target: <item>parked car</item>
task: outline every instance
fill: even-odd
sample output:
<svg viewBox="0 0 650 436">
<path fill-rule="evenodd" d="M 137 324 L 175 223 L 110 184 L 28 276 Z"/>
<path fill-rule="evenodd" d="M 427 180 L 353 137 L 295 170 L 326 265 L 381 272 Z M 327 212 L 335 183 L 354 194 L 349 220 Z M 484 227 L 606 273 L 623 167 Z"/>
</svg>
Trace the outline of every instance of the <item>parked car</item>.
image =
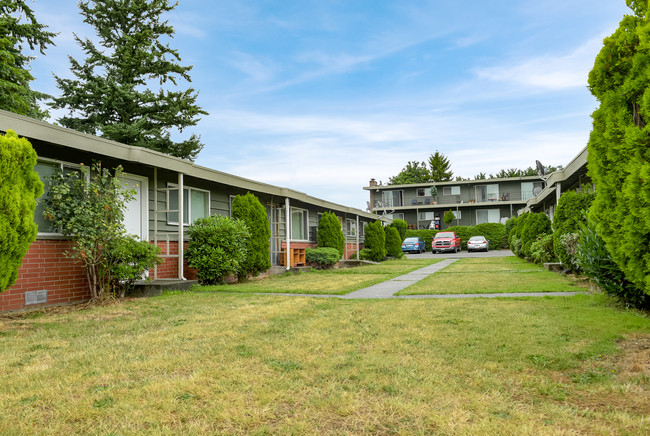
<svg viewBox="0 0 650 436">
<path fill-rule="evenodd" d="M 402 246 L 402 252 L 409 252 L 422 253 L 426 251 L 425 244 L 422 238 L 418 237 L 408 237 L 403 241 Z"/>
<path fill-rule="evenodd" d="M 451 231 L 444 231 L 436 234 L 433 239 L 432 244 L 432 252 L 433 254 L 446 251 L 457 252 L 461 252 L 461 239 L 455 232 Z"/>
<path fill-rule="evenodd" d="M 467 243 L 467 251 L 469 252 L 475 250 L 483 250 L 487 252 L 489 251 L 489 241 L 483 236 L 471 236 Z"/>
</svg>

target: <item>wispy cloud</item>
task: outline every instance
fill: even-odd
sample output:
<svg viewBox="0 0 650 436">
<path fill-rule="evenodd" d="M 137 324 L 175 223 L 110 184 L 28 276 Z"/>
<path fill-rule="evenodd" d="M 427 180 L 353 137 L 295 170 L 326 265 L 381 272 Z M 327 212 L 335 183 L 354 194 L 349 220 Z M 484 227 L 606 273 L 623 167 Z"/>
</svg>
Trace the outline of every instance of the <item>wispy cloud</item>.
<svg viewBox="0 0 650 436">
<path fill-rule="evenodd" d="M 551 90 L 559 90 L 577 87 L 583 87 L 587 85 L 587 76 L 596 55 L 602 46 L 602 38 L 594 38 L 567 55 L 555 56 L 539 56 L 520 62 L 512 62 L 501 65 L 476 69 L 475 73 L 478 78 L 493 81 L 504 82 L 532 88 Z"/>
</svg>

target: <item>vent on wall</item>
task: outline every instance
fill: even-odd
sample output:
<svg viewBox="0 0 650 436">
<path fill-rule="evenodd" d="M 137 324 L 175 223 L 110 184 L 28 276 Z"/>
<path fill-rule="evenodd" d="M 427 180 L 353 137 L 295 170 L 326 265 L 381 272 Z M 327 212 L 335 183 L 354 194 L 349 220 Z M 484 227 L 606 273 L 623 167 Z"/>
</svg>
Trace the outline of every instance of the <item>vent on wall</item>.
<svg viewBox="0 0 650 436">
<path fill-rule="evenodd" d="M 47 290 L 40 290 L 36 291 L 29 291 L 24 293 L 25 299 L 25 305 L 39 304 L 47 302 Z"/>
</svg>

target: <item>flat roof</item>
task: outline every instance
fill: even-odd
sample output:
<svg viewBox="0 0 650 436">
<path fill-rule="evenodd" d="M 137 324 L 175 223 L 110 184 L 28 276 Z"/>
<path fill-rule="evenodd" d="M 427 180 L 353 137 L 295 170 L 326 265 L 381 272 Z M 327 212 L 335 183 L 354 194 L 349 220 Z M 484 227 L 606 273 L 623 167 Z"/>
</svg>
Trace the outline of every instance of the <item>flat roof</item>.
<svg viewBox="0 0 650 436">
<path fill-rule="evenodd" d="M 147 148 L 132 146 L 59 126 L 6 111 L 0 109 L 0 131 L 13 130 L 20 136 L 74 149 L 82 150 L 124 161 L 167 169 L 205 180 L 280 197 L 285 197 L 335 211 L 357 215 L 376 220 L 379 216 L 362 210 L 334 203 L 288 188 L 281 187 L 226 173 L 198 165 L 192 162 L 161 153 Z"/>
</svg>

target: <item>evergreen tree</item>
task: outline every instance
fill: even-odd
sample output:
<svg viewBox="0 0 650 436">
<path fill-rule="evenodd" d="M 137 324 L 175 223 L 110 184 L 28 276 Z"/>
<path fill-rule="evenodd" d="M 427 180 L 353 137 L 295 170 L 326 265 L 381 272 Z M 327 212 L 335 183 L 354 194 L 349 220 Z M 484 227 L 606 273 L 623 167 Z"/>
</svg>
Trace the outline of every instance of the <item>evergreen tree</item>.
<svg viewBox="0 0 650 436">
<path fill-rule="evenodd" d="M 399 258 L 403 257 L 402 245 L 402 241 L 400 238 L 399 232 L 396 227 L 388 226 L 384 228 L 385 232 L 385 243 L 386 253 L 390 256 L 394 257 Z"/>
<path fill-rule="evenodd" d="M 341 223 L 334 213 L 330 211 L 326 211 L 322 216 L 318 224 L 317 234 L 318 248 L 328 247 L 337 249 L 340 257 L 344 257 L 345 239 L 341 226 Z"/>
<path fill-rule="evenodd" d="M 364 251 L 367 251 L 367 257 L 368 259 L 376 262 L 383 261 L 387 254 L 386 247 L 386 236 L 381 221 L 374 221 L 376 222 L 369 223 L 366 229 L 364 240 Z"/>
<path fill-rule="evenodd" d="M 245 195 L 238 195 L 234 197 L 232 204 L 232 214 L 233 218 L 243 221 L 250 231 L 250 237 L 246 239 L 247 253 L 247 258 L 241 263 L 237 275 L 241 278 L 251 275 L 256 275 L 267 270 L 271 267 L 270 258 L 270 239 L 271 235 L 270 224 L 266 210 L 255 195 L 250 192 Z"/>
<path fill-rule="evenodd" d="M 453 173 L 451 170 L 451 165 L 447 157 L 440 153 L 436 149 L 436 152 L 430 156 L 428 160 L 431 177 L 431 180 L 435 182 L 449 181 L 452 180 Z"/>
<path fill-rule="evenodd" d="M 39 108 L 38 101 L 50 97 L 45 94 L 32 90 L 29 84 L 35 79 L 31 74 L 29 64 L 35 58 L 24 53 L 29 45 L 29 50 L 39 50 L 42 55 L 49 44 L 53 45 L 52 39 L 56 34 L 46 30 L 47 26 L 38 23 L 32 9 L 26 4 L 25 0 L 5 0 L 0 2 L 0 109 L 39 119 L 47 118 L 47 112 Z"/>
<path fill-rule="evenodd" d="M 85 22 L 94 27 L 99 38 L 101 46 L 97 46 L 87 38 L 83 39 L 75 34 L 75 38 L 88 57 L 81 63 L 70 57 L 71 69 L 75 79 L 66 79 L 56 76 L 57 85 L 62 92 L 62 96 L 54 99 L 52 107 L 69 109 L 69 115 L 58 120 L 63 126 L 87 133 L 96 134 L 126 144 L 145 147 L 185 159 L 193 160 L 202 148 L 200 137 L 192 134 L 189 139 L 176 143 L 171 139 L 170 130 L 177 129 L 181 132 L 187 127 L 197 125 L 199 114 L 208 114 L 196 104 L 198 95 L 194 89 L 178 90 L 177 80 L 190 80 L 189 72 L 192 67 L 178 65 L 181 59 L 177 51 L 160 41 L 174 35 L 173 27 L 161 19 L 161 15 L 174 9 L 177 4 L 170 4 L 168 0 L 87 0 L 78 3 Z M 152 81 L 159 81 L 160 87 L 157 91 L 149 88 Z"/>
<path fill-rule="evenodd" d="M 593 126 L 588 145 L 588 172 L 596 187 L 596 195 L 590 210 L 589 219 L 595 226 L 597 234 L 602 238 L 614 261 L 624 273 L 626 278 L 640 289 L 650 294 L 650 252 L 647 248 L 650 241 L 650 126 L 650 42 L 648 35 L 650 27 L 649 6 L 647 0 L 627 0 L 627 5 L 633 10 L 633 14 L 624 16 L 617 30 L 610 36 L 604 39 L 604 45 L 595 60 L 594 66 L 589 75 L 589 88 L 599 102 L 599 108 L 592 114 Z"/>
</svg>

